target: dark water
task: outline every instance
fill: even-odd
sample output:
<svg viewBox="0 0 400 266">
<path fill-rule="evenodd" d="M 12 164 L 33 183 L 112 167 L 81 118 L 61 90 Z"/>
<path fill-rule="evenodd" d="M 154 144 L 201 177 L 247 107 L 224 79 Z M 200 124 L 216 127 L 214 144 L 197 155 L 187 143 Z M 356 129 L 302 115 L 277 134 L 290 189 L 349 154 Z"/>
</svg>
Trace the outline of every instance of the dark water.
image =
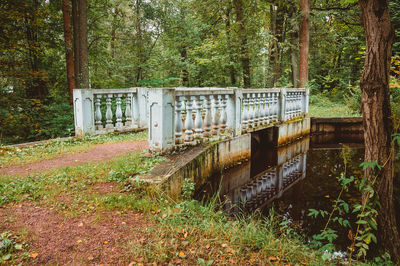
<svg viewBox="0 0 400 266">
<path fill-rule="evenodd" d="M 338 196 L 341 190 L 338 180 L 341 174 L 345 173 L 347 177 L 353 176 L 357 178 L 362 176 L 362 170 L 359 165 L 363 160 L 364 152 L 361 135 L 335 136 L 324 137 L 318 136 L 303 139 L 286 147 L 278 149 L 263 145 L 252 145 L 252 160 L 225 171 L 219 175 L 214 177 L 204 186 L 197 191 L 196 198 L 203 200 L 208 198 L 217 193 L 225 203 L 224 208 L 229 214 L 241 211 L 250 212 L 257 210 L 267 216 L 271 207 L 287 221 L 300 233 L 307 239 L 311 239 L 312 235 L 317 234 L 323 229 L 328 218 L 313 218 L 308 215 L 310 209 L 331 211 L 333 202 Z M 349 228 L 329 226 L 338 231 L 339 237 L 335 244 L 339 250 L 346 251 L 351 242 L 349 238 Z M 341 198 L 351 204 L 361 202 L 361 194 L 352 186 L 348 191 L 343 193 Z M 356 217 L 350 213 L 340 217 L 355 223 Z M 397 176 L 395 193 L 399 193 Z M 400 167 L 400 164 L 397 164 L 397 174 Z M 400 210 L 397 214 L 400 220 Z"/>
</svg>

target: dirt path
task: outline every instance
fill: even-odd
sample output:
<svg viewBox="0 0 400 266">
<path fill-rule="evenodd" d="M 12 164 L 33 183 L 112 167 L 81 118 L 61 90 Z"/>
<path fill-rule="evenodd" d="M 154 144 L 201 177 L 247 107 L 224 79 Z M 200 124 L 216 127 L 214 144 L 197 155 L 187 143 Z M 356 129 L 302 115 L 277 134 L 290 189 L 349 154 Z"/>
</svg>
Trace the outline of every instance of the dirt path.
<svg viewBox="0 0 400 266">
<path fill-rule="evenodd" d="M 133 246 L 144 245 L 147 241 L 148 235 L 142 231 L 149 226 L 149 221 L 140 213 L 133 211 L 99 211 L 93 214 L 81 215 L 77 218 L 68 218 L 51 208 L 36 205 L 30 202 L 16 204 L 12 204 L 4 208 L 0 208 L 0 232 L 5 231 L 19 232 L 22 238 L 29 243 L 29 252 L 30 256 L 28 265 L 100 265 L 129 265 L 131 259 L 124 247 L 129 243 Z"/>
<path fill-rule="evenodd" d="M 57 157 L 49 159 L 45 159 L 37 162 L 22 164 L 11 165 L 0 169 L 0 176 L 9 175 L 11 176 L 16 175 L 24 175 L 51 170 L 52 169 L 69 166 L 74 166 L 83 164 L 89 162 L 105 161 L 117 156 L 126 154 L 130 152 L 143 150 L 148 148 L 148 142 L 144 140 L 145 141 L 128 141 L 106 144 L 102 144 L 96 145 L 89 149 L 83 152 L 75 154 L 69 154 L 61 155 Z"/>
</svg>

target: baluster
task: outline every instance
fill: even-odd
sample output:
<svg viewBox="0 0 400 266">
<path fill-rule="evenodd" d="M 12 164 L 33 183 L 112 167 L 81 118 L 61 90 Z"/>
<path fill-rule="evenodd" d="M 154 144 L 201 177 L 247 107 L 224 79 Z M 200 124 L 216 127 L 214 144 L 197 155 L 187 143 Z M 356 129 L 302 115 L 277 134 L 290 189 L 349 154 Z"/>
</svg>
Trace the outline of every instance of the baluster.
<svg viewBox="0 0 400 266">
<path fill-rule="evenodd" d="M 213 96 L 211 95 L 207 96 L 209 97 L 205 97 L 205 107 L 206 111 L 204 121 L 204 137 L 211 137 L 212 134 L 211 133 L 212 127 L 211 129 L 212 123 L 212 115 L 211 110 L 212 100 Z"/>
<path fill-rule="evenodd" d="M 261 125 L 261 117 L 260 106 L 261 104 L 260 93 L 256 93 L 258 94 L 254 94 L 255 98 L 255 125 L 256 127 Z"/>
<path fill-rule="evenodd" d="M 271 99 L 271 93 L 267 93 L 266 104 L 266 123 L 269 124 L 270 122 L 270 118 L 272 109 L 271 106 L 272 108 Z"/>
<path fill-rule="evenodd" d="M 95 122 L 96 130 L 102 130 L 103 128 L 102 121 L 101 104 L 101 100 L 102 96 L 103 95 L 99 94 L 95 96 L 97 97 L 96 98 L 95 107 L 96 108 L 95 115 Z"/>
<path fill-rule="evenodd" d="M 126 96 L 125 102 L 126 106 L 125 111 L 125 119 L 126 117 L 125 126 L 127 127 L 131 127 L 132 125 L 132 107 L 131 109 L 132 101 L 132 93 L 128 93 Z"/>
<path fill-rule="evenodd" d="M 219 115 L 220 117 L 219 110 L 219 99 L 217 95 L 214 95 L 213 98 L 214 99 L 213 108 L 214 112 L 213 113 L 212 132 L 213 135 L 215 136 L 219 134 Z"/>
<path fill-rule="evenodd" d="M 193 107 L 193 103 L 194 97 L 192 96 L 187 96 L 186 99 L 186 114 L 185 129 L 186 127 L 185 134 L 185 142 L 189 142 L 193 141 L 193 117 L 192 113 Z"/>
<path fill-rule="evenodd" d="M 113 94 L 109 94 L 107 95 L 106 104 L 106 108 L 107 106 L 106 113 L 106 127 L 107 129 L 111 129 L 114 128 L 113 121 L 112 122 L 113 116 L 112 109 L 111 109 Z"/>
<path fill-rule="evenodd" d="M 116 127 L 117 129 L 121 129 L 123 127 L 122 118 L 122 111 L 121 106 L 122 102 L 121 100 L 122 94 L 117 94 L 116 101 Z"/>
<path fill-rule="evenodd" d="M 275 111 L 274 118 L 275 121 L 278 121 L 278 112 L 280 111 L 279 108 L 279 93 L 275 93 L 274 96 L 274 107 Z"/>
<path fill-rule="evenodd" d="M 277 120 L 277 116 L 278 108 L 277 103 L 275 98 L 276 94 L 277 93 L 272 93 L 271 96 L 271 120 L 276 122 Z"/>
<path fill-rule="evenodd" d="M 246 95 L 248 94 L 243 94 L 243 113 L 242 120 L 243 118 L 242 127 L 243 131 L 246 132 L 248 127 L 248 116 L 249 112 L 248 110 L 249 104 L 249 100 Z"/>
<path fill-rule="evenodd" d="M 221 116 L 220 120 L 221 126 L 221 133 L 227 133 L 226 129 L 227 125 L 227 114 L 226 110 L 227 106 L 227 102 L 229 95 L 222 95 L 221 98 Z"/>
<path fill-rule="evenodd" d="M 302 102 L 303 96 L 302 98 L 303 92 L 299 92 L 298 99 L 298 116 L 301 116 L 302 114 L 302 104 L 303 100 Z"/>
<path fill-rule="evenodd" d="M 286 102 L 286 115 L 288 119 L 291 119 L 291 115 L 290 117 L 291 111 L 290 112 L 291 108 L 291 93 L 289 92 L 287 93 Z"/>
<path fill-rule="evenodd" d="M 292 104 L 292 109 L 291 114 L 292 112 L 292 117 L 293 119 L 296 115 L 296 99 L 297 101 L 296 96 L 297 96 L 295 92 L 293 92 L 292 95 L 292 102 L 291 106 Z"/>
<path fill-rule="evenodd" d="M 197 96 L 195 97 L 196 101 L 196 109 L 195 128 L 195 139 L 202 139 L 203 137 L 203 128 L 202 130 L 203 125 L 203 121 L 201 112 L 202 110 L 202 104 L 203 96 Z"/>
<path fill-rule="evenodd" d="M 262 107 L 261 105 L 262 109 L 262 123 L 263 125 L 267 124 L 267 102 L 266 93 L 262 93 L 261 101 Z"/>
<path fill-rule="evenodd" d="M 249 113 L 248 126 L 249 128 L 253 128 L 254 126 L 254 98 L 253 94 L 251 94 L 249 93 L 248 95 L 250 99 L 249 108 Z"/>
<path fill-rule="evenodd" d="M 182 114 L 182 101 L 185 99 L 182 97 L 177 97 L 175 103 L 175 143 L 177 144 L 181 144 L 183 143 L 182 134 L 183 129 Z"/>
</svg>

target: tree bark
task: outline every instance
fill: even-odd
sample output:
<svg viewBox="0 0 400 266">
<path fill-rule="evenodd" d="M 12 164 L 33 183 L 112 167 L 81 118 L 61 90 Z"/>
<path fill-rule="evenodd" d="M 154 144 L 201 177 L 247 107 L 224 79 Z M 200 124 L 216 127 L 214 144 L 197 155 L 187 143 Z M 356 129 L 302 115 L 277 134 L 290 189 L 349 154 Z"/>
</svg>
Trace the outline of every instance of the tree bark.
<svg viewBox="0 0 400 266">
<path fill-rule="evenodd" d="M 75 84 L 75 88 L 79 88 L 80 86 L 80 72 L 81 74 L 80 65 L 80 60 L 79 33 L 80 33 L 79 26 L 79 21 L 78 4 L 78 0 L 72 0 L 72 12 L 73 32 L 73 40 L 74 60 L 74 64 Z"/>
<path fill-rule="evenodd" d="M 79 88 L 89 88 L 89 77 L 88 54 L 88 43 L 87 20 L 87 0 L 78 0 L 79 26 L 79 46 L 80 54 L 79 52 L 80 72 L 80 84 Z"/>
<path fill-rule="evenodd" d="M 232 8 L 231 6 L 231 2 L 230 1 L 226 10 L 226 17 L 225 28 L 227 36 L 228 56 L 229 61 L 229 65 L 230 85 L 235 87 L 236 83 L 236 76 L 234 62 L 233 56 L 233 52 L 231 33 L 231 24 L 230 19 L 231 21 L 231 16 L 230 16 Z"/>
<path fill-rule="evenodd" d="M 248 40 L 246 34 L 244 10 L 243 9 L 243 0 L 233 0 L 233 2 L 235 9 L 236 17 L 236 21 L 239 25 L 238 30 L 238 34 L 241 44 L 240 46 L 241 56 L 240 56 L 243 74 L 243 80 L 244 86 L 245 88 L 249 88 L 251 86 L 250 57 L 248 45 Z"/>
<path fill-rule="evenodd" d="M 73 90 L 75 87 L 74 63 L 73 58 L 72 35 L 71 23 L 70 12 L 70 7 L 69 0 L 63 0 L 62 3 L 62 8 L 64 24 L 65 52 L 66 50 L 66 64 L 67 80 L 68 86 L 69 100 L 70 104 L 72 104 L 73 98 Z"/>
<path fill-rule="evenodd" d="M 363 73 L 360 84 L 362 95 L 361 105 L 362 109 L 365 144 L 365 161 L 370 162 L 376 161 L 385 167 L 380 171 L 377 182 L 377 191 L 380 203 L 380 208 L 378 218 L 379 234 L 380 246 L 385 247 L 391 255 L 392 260 L 400 264 L 400 240 L 396 220 L 393 199 L 394 155 L 391 151 L 391 136 L 393 128 L 391 117 L 389 81 L 390 62 L 393 39 L 393 30 L 391 26 L 387 0 L 359 0 L 359 5 L 362 12 L 362 22 L 365 30 L 366 42 L 366 54 Z M 366 177 L 371 178 L 372 170 L 368 168 L 364 173 Z"/>
<path fill-rule="evenodd" d="M 301 5 L 301 22 L 300 45 L 300 53 L 299 76 L 299 87 L 303 87 L 308 81 L 308 65 L 309 43 L 309 21 L 310 5 L 309 0 L 302 0 Z"/>
</svg>

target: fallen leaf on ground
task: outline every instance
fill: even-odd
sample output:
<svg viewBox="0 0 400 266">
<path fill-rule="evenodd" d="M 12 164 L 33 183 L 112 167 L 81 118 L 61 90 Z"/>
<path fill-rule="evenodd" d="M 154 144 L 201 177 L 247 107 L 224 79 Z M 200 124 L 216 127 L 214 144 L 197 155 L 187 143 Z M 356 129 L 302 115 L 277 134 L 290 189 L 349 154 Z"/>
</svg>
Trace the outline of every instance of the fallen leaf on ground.
<svg viewBox="0 0 400 266">
<path fill-rule="evenodd" d="M 220 245 L 224 248 L 226 248 L 228 245 L 224 243 L 225 244 Z"/>
<path fill-rule="evenodd" d="M 30 256 L 31 258 L 35 258 L 40 254 L 36 253 L 31 253 Z"/>
<path fill-rule="evenodd" d="M 167 216 L 167 214 L 163 214 L 162 217 L 162 219 L 165 219 Z"/>
<path fill-rule="evenodd" d="M 208 244 L 205 246 L 207 250 L 208 249 L 210 248 L 210 244 Z"/>
<path fill-rule="evenodd" d="M 185 253 L 181 251 L 180 251 L 178 255 L 180 258 L 181 256 L 181 258 L 185 256 Z"/>
<path fill-rule="evenodd" d="M 279 262 L 280 258 L 279 257 L 269 256 L 268 259 L 270 261 L 274 261 L 278 260 Z"/>
</svg>

